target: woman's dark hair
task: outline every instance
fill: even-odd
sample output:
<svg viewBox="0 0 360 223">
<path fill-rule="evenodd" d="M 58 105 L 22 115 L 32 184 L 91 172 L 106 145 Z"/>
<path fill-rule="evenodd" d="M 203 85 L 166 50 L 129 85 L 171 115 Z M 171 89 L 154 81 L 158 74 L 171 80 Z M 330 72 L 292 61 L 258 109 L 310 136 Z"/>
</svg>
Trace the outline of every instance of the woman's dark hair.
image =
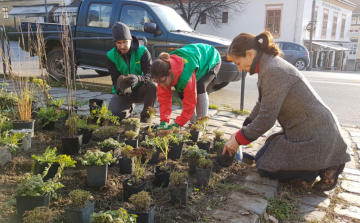
<svg viewBox="0 0 360 223">
<path fill-rule="evenodd" d="M 151 75 L 152 79 L 159 79 L 161 78 L 169 75 L 169 71 L 171 68 L 169 58 L 170 60 L 170 56 L 168 53 L 164 52 L 162 52 L 157 60 L 152 63 L 151 70 Z"/>
<path fill-rule="evenodd" d="M 277 56 L 281 54 L 282 52 L 280 48 L 273 42 L 273 38 L 270 32 L 266 31 L 265 31 L 256 36 L 246 33 L 242 33 L 235 37 L 229 47 L 228 52 L 229 55 L 233 55 L 237 57 L 245 57 L 246 55 L 246 51 L 249 50 L 254 49 L 258 51 L 262 51 L 263 53 L 268 54 L 273 56 Z M 258 40 L 262 40 L 261 42 Z"/>
</svg>

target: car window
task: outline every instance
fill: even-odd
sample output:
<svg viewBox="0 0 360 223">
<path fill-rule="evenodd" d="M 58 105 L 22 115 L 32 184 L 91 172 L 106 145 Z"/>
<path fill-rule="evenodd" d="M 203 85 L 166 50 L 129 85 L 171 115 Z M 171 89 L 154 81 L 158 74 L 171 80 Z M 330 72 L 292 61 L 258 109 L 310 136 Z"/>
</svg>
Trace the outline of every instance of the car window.
<svg viewBox="0 0 360 223">
<path fill-rule="evenodd" d="M 305 51 L 305 48 L 303 46 L 299 46 L 299 50 L 301 51 Z"/>
<path fill-rule="evenodd" d="M 291 43 L 283 43 L 282 51 L 283 50 L 296 50 L 296 45 Z"/>
<path fill-rule="evenodd" d="M 110 24 L 110 20 L 112 11 L 112 5 L 108 3 L 92 3 L 89 8 L 87 16 L 86 25 L 92 27 L 96 27 L 109 28 Z"/>
<path fill-rule="evenodd" d="M 130 5 L 126 5 L 122 7 L 120 17 L 120 21 L 128 26 L 130 30 L 143 31 L 144 31 L 144 24 L 147 23 L 156 23 L 155 21 L 149 13 L 143 8 L 138 6 Z"/>
</svg>

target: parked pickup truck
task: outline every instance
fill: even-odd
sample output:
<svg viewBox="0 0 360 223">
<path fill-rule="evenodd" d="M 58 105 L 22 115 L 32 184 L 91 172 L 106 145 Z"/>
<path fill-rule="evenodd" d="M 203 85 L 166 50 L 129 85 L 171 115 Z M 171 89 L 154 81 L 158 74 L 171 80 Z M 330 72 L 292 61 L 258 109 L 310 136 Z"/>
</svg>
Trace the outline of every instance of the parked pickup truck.
<svg viewBox="0 0 360 223">
<path fill-rule="evenodd" d="M 77 12 L 76 25 L 72 26 L 72 33 L 73 37 L 112 37 L 111 28 L 115 22 L 121 21 L 126 24 L 130 29 L 133 36 L 137 36 L 141 41 L 152 52 L 154 44 L 180 44 L 203 43 L 213 45 L 218 49 L 222 59 L 222 66 L 217 78 L 209 86 L 211 91 L 215 91 L 224 87 L 230 82 L 240 80 L 242 75 L 237 69 L 236 65 L 229 60 L 226 54 L 227 47 L 230 43 L 229 39 L 213 36 L 201 34 L 193 30 L 182 18 L 176 11 L 169 7 L 159 4 L 144 1 L 118 0 L 82 0 L 79 5 Z M 112 40 L 79 40 L 74 43 L 75 60 L 78 68 L 89 69 L 93 69 L 100 75 L 108 75 L 106 53 L 116 45 Z M 47 64 L 45 64 L 48 72 L 55 77 L 60 77 L 64 74 L 63 52 L 59 34 L 48 34 L 44 33 L 44 40 L 46 48 Z M 56 31 L 61 30 L 60 24 L 50 23 L 39 23 L 43 31 Z M 155 53 L 151 55 L 156 58 L 160 53 L 165 51 L 170 52 L 180 47 L 155 47 Z M 23 32 L 27 32 L 29 26 L 35 31 L 38 23 L 21 22 L 20 25 Z M 25 50 L 29 47 L 21 46 Z M 35 56 L 34 51 L 30 55 Z"/>
</svg>

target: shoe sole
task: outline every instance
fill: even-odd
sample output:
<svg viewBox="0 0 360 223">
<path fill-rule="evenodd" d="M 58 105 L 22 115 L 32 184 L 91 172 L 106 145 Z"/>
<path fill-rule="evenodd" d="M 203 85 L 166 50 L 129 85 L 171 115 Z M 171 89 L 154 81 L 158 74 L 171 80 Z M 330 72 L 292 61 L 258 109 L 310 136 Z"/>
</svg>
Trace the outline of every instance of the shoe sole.
<svg viewBox="0 0 360 223">
<path fill-rule="evenodd" d="M 323 189 L 315 189 L 318 191 L 328 191 L 333 189 L 333 187 L 334 189 L 336 185 L 338 180 L 338 176 L 343 172 L 345 165 L 346 164 L 342 164 L 342 166 L 341 164 L 336 174 L 334 182 L 329 188 Z"/>
</svg>

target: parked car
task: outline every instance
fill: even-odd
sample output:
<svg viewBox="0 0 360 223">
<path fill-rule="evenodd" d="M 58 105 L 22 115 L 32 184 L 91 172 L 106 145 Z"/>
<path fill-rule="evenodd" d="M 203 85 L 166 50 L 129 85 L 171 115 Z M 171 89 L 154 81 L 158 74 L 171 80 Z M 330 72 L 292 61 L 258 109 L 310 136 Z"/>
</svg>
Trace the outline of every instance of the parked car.
<svg viewBox="0 0 360 223">
<path fill-rule="evenodd" d="M 222 59 L 222 65 L 217 77 L 209 86 L 208 91 L 218 90 L 224 87 L 230 82 L 240 80 L 242 75 L 238 70 L 236 66 L 227 55 L 227 47 L 231 42 L 231 40 L 219 37 L 201 34 L 193 30 L 174 9 L 163 5 L 145 1 L 115 0 L 84 0 L 80 2 L 76 17 L 77 24 L 71 27 L 73 36 L 76 37 L 112 37 L 111 29 L 114 23 L 119 21 L 124 23 L 129 26 L 133 36 L 140 37 L 151 53 L 154 44 L 174 44 L 178 45 L 196 43 L 201 43 L 213 45 L 218 49 Z M 74 47 L 75 57 L 75 62 L 78 67 L 85 69 L 93 69 L 100 75 L 108 75 L 106 53 L 115 46 L 113 40 L 90 40 L 84 41 L 75 41 Z M 47 64 L 44 64 L 50 74 L 56 77 L 61 77 L 64 73 L 63 53 L 61 41 L 58 34 L 52 34 L 44 33 L 44 39 L 46 50 Z M 30 26 L 32 30 L 36 30 L 37 25 L 41 26 L 43 31 L 53 31 L 62 30 L 60 24 L 50 23 L 43 23 L 21 22 L 21 31 L 26 32 Z M 177 46 L 170 47 L 160 47 L 156 48 L 152 59 L 154 60 L 160 53 L 165 51 L 170 52 L 181 47 Z M 25 40 L 25 46 L 20 46 L 27 51 L 27 40 Z M 36 43 L 36 35 L 32 39 L 32 44 Z M 32 51 L 31 55 L 36 55 Z"/>
<path fill-rule="evenodd" d="M 298 70 L 302 70 L 306 68 L 309 64 L 309 53 L 307 49 L 302 45 L 295 43 L 291 42 L 277 41 L 280 47 L 284 54 L 284 59 L 295 66 Z"/>
</svg>

